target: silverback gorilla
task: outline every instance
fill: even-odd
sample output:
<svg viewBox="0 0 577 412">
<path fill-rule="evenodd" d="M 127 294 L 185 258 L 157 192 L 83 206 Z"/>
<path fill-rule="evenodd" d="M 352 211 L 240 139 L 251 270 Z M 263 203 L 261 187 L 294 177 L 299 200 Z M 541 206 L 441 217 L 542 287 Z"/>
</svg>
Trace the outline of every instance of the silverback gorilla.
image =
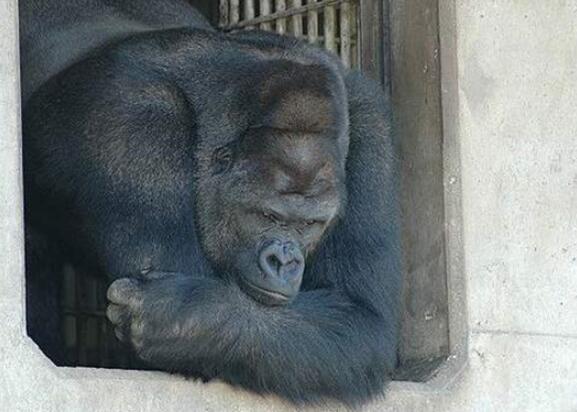
<svg viewBox="0 0 577 412">
<path fill-rule="evenodd" d="M 225 34 L 214 29 L 184 0 L 22 0 L 20 5 L 25 186 L 27 229 L 28 332 L 54 361 L 59 363 L 58 288 L 63 261 L 110 279 L 108 315 L 118 335 L 150 367 L 205 380 L 216 379 L 262 394 L 275 394 L 298 404 L 336 400 L 355 406 L 381 393 L 395 366 L 400 275 L 399 227 L 394 147 L 390 131 L 390 106 L 376 84 L 343 67 L 334 55 L 295 39 L 259 31 Z"/>
</svg>

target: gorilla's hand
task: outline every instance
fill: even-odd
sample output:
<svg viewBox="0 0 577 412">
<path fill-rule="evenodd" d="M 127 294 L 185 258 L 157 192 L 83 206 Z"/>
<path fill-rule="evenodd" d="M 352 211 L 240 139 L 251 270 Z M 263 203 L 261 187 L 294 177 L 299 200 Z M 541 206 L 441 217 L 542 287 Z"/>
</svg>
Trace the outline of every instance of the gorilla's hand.
<svg viewBox="0 0 577 412">
<path fill-rule="evenodd" d="M 132 346 L 139 357 L 145 361 L 153 361 L 156 356 L 163 356 L 158 352 L 158 348 L 174 348 L 178 341 L 191 334 L 197 329 L 195 319 L 190 308 L 190 301 L 194 294 L 195 286 L 207 281 L 177 273 L 159 272 L 150 272 L 140 278 L 122 278 L 113 282 L 108 289 L 107 296 L 110 302 L 107 309 L 107 317 L 115 327 L 115 335 L 122 341 Z"/>
<path fill-rule="evenodd" d="M 107 308 L 106 314 L 108 318 L 115 327 L 115 334 L 118 339 L 126 343 L 134 343 L 131 334 L 133 320 L 140 318 L 143 304 L 143 288 L 142 282 L 132 278 L 122 278 L 113 282 L 106 293 L 110 303 Z M 139 338 L 134 340 L 141 340 Z"/>
<path fill-rule="evenodd" d="M 194 364 L 182 365 L 197 359 L 201 359 L 216 350 L 219 340 L 214 337 L 239 311 L 238 297 L 241 293 L 238 288 L 218 280 L 191 276 L 179 273 L 151 271 L 139 278 L 122 278 L 115 281 L 109 286 L 107 296 L 110 302 L 107 311 L 107 317 L 114 324 L 116 336 L 122 341 L 132 346 L 140 359 L 153 365 L 184 372 L 193 372 L 207 376 L 204 372 L 198 370 Z M 230 306 L 221 304 L 223 300 L 237 308 L 236 313 L 230 310 Z"/>
<path fill-rule="evenodd" d="M 142 358 L 142 352 L 144 348 L 152 346 L 150 341 L 153 337 L 156 341 L 160 337 L 171 339 L 167 334 L 170 330 L 159 331 L 155 331 L 158 319 L 150 319 L 150 314 L 159 315 L 159 312 L 151 312 L 147 309 L 151 304 L 151 294 L 150 281 L 136 278 L 122 278 L 113 282 L 108 289 L 107 296 L 110 302 L 107 308 L 106 315 L 115 327 L 115 334 L 119 340 L 131 345 L 135 350 L 138 355 Z"/>
</svg>

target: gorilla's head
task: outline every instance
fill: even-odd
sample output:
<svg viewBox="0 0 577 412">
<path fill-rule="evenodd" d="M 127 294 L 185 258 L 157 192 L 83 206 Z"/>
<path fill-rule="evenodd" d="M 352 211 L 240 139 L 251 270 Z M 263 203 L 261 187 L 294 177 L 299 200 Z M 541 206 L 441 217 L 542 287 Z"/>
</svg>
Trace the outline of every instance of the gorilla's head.
<svg viewBox="0 0 577 412">
<path fill-rule="evenodd" d="M 342 79 L 325 67 L 291 63 L 269 64 L 264 83 L 254 86 L 257 103 L 251 110 L 248 105 L 243 110 L 251 113 L 249 125 L 233 139 L 213 149 L 207 162 L 211 175 L 210 182 L 197 194 L 201 199 L 198 212 L 205 251 L 214 263 L 231 275 L 246 293 L 259 302 L 269 305 L 281 305 L 290 302 L 298 293 L 302 280 L 307 259 L 336 220 L 346 201 L 345 178 L 345 161 L 348 150 L 348 126 L 347 103 Z"/>
</svg>

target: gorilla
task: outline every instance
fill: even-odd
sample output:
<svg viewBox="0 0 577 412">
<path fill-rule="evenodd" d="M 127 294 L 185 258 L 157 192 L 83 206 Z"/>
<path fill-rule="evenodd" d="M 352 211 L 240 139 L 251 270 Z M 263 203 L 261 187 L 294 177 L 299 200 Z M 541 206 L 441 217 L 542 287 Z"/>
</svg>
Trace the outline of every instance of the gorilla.
<svg viewBox="0 0 577 412">
<path fill-rule="evenodd" d="M 342 66 L 336 56 L 297 39 L 256 30 L 228 33 L 216 31 L 186 0 L 24 0 L 20 2 L 25 205 L 27 238 L 27 322 L 29 334 L 56 364 L 61 364 L 58 317 L 58 294 L 63 262 L 109 279 L 107 316 L 119 337 L 148 367 L 207 381 L 217 379 L 262 395 L 276 395 L 298 405 L 334 401 L 356 406 L 380 394 L 395 368 L 401 264 L 395 145 L 391 131 L 390 104 L 377 84 Z"/>
</svg>

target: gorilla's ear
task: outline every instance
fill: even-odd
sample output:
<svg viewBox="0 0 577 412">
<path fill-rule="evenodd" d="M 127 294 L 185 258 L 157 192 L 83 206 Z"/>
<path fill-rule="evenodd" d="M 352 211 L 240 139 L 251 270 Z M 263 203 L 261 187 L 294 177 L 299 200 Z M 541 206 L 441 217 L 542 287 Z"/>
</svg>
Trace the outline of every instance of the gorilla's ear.
<svg viewBox="0 0 577 412">
<path fill-rule="evenodd" d="M 267 64 L 266 73 L 262 78 L 266 79 L 260 84 L 259 99 L 261 110 L 261 123 L 266 126 L 279 129 L 318 133 L 340 127 L 339 122 L 342 118 L 343 104 L 346 105 L 346 98 L 340 86 L 341 82 L 338 77 L 327 68 L 320 65 L 310 65 L 284 60 L 277 60 Z"/>
</svg>

